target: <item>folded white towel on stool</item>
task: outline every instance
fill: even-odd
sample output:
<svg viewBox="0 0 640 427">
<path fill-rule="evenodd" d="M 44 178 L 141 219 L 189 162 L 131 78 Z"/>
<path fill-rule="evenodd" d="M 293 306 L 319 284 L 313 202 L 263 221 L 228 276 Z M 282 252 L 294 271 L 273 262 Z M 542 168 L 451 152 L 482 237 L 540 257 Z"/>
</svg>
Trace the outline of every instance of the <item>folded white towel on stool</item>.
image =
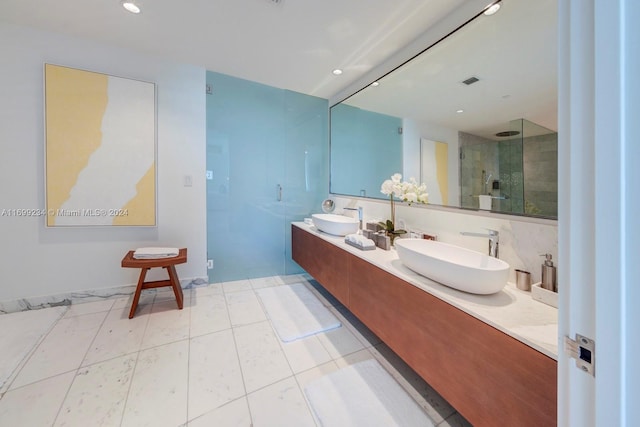
<svg viewBox="0 0 640 427">
<path fill-rule="evenodd" d="M 136 249 L 133 255 L 133 259 L 155 259 L 168 258 L 175 257 L 179 255 L 179 248 L 149 247 L 145 247 Z"/>
</svg>

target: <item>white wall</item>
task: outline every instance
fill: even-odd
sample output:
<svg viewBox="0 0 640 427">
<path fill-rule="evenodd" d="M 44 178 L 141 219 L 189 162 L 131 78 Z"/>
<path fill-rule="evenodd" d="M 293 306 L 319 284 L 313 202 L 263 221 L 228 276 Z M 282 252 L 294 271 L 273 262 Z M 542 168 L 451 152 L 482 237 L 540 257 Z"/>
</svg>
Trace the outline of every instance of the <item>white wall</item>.
<svg viewBox="0 0 640 427">
<path fill-rule="evenodd" d="M 410 207 L 399 202 L 396 206 L 396 222 L 404 222 L 404 229 L 417 230 L 437 235 L 439 241 L 453 244 L 488 254 L 488 238 L 471 237 L 460 235 L 461 231 L 485 233 L 487 228 L 499 231 L 500 235 L 499 258 L 511 265 L 509 281 L 515 282 L 515 269 L 522 269 L 531 273 L 533 283 L 541 281 L 541 266 L 543 259 L 539 254 L 550 253 L 556 261 L 558 254 L 558 229 L 556 221 L 495 214 L 487 212 L 467 213 L 461 209 L 414 205 Z M 336 203 L 335 213 L 345 213 L 349 216 L 349 211 L 342 211 L 345 206 L 362 206 L 365 222 L 371 220 L 385 220 L 390 218 L 390 205 L 388 201 L 377 201 L 370 199 L 330 196 Z"/>
<path fill-rule="evenodd" d="M 0 209 L 44 208 L 43 66 L 46 62 L 157 83 L 157 178 L 158 228 L 129 227 L 57 229 L 45 228 L 43 217 L 28 218 L 0 216 L 0 301 L 133 284 L 137 281 L 138 270 L 120 268 L 120 262 L 127 250 L 149 245 L 187 247 L 189 262 L 176 268 L 181 279 L 206 277 L 206 231 L 205 162 L 206 146 L 205 69 L 193 66 L 173 63 L 130 51 L 66 36 L 0 23 L 0 159 Z M 193 176 L 193 187 L 183 187 L 184 175 Z"/>
</svg>

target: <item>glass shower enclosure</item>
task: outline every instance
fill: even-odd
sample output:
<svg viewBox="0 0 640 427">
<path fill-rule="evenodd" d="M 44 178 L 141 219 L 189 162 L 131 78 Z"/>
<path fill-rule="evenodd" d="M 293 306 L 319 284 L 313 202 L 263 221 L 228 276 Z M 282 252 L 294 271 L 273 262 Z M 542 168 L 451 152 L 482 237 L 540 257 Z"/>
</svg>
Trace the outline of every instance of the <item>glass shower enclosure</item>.
<svg viewBox="0 0 640 427">
<path fill-rule="evenodd" d="M 328 100 L 272 87 L 213 72 L 207 72 L 207 162 L 207 239 L 210 283 L 303 272 L 291 258 L 290 222 L 302 220 L 319 209 L 328 191 L 327 144 Z"/>
<path fill-rule="evenodd" d="M 508 123 L 503 130 L 490 137 L 459 132 L 460 157 L 461 208 L 479 209 L 481 196 L 489 196 L 491 205 L 487 210 L 513 214 L 521 214 L 557 218 L 557 133 L 525 119 L 517 119 Z"/>
</svg>

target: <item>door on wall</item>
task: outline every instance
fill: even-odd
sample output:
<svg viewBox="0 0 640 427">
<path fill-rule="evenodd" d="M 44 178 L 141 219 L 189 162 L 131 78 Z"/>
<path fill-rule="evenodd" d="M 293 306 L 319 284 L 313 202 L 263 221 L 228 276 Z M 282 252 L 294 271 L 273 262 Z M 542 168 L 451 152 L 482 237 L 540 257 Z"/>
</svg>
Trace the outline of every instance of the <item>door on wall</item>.
<svg viewBox="0 0 640 427">
<path fill-rule="evenodd" d="M 637 219 L 640 201 L 637 185 L 640 181 L 640 170 L 637 165 L 640 153 L 637 137 L 640 130 L 640 86 L 636 77 L 640 70 L 640 29 L 636 23 L 640 18 L 640 3 L 635 0 L 560 1 L 560 83 L 559 88 L 560 140 L 558 146 L 559 170 L 559 260 L 564 263 L 559 284 L 565 283 L 560 295 L 559 331 L 561 339 L 580 334 L 595 340 L 594 375 L 577 367 L 576 361 L 563 351 L 559 356 L 559 426 L 640 426 L 640 367 L 636 361 L 639 353 L 640 298 L 638 254 L 640 250 L 640 223 Z"/>
<path fill-rule="evenodd" d="M 300 220 L 317 211 L 327 191 L 326 178 L 327 100 L 296 93 L 208 71 L 207 84 L 211 92 L 207 97 L 207 235 L 208 257 L 213 265 L 209 270 L 209 282 L 217 282 L 295 273 L 303 271 L 290 258 L 290 222 Z"/>
</svg>

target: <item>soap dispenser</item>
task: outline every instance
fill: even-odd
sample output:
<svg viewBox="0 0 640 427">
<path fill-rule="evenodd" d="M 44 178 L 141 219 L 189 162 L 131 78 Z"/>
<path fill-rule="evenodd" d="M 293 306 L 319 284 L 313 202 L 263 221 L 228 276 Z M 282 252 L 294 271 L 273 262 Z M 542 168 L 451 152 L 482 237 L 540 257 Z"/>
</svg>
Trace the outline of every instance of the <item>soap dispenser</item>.
<svg viewBox="0 0 640 427">
<path fill-rule="evenodd" d="M 557 292 L 556 270 L 557 270 L 553 263 L 551 254 L 547 253 L 540 256 L 545 256 L 545 260 L 541 267 L 542 273 L 542 280 L 541 287 L 550 291 Z"/>
</svg>

